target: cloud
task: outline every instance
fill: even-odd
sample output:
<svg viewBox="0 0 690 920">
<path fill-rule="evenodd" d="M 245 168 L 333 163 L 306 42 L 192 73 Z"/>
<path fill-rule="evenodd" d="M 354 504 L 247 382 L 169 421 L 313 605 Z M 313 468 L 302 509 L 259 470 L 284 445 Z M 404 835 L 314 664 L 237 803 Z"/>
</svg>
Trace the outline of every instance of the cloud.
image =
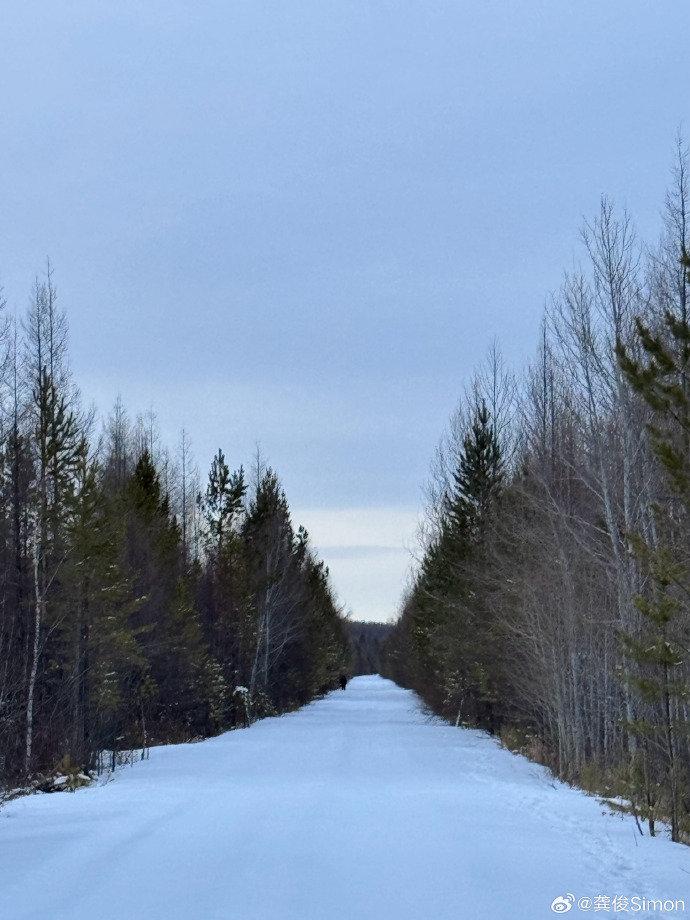
<svg viewBox="0 0 690 920">
<path fill-rule="evenodd" d="M 385 621 L 395 619 L 412 560 L 411 551 L 415 544 L 419 515 L 418 509 L 407 506 L 364 506 L 349 508 L 294 508 L 293 521 L 306 527 L 316 550 L 329 567 L 334 587 L 343 606 L 357 619 Z"/>
<path fill-rule="evenodd" d="M 327 555 L 330 560 L 337 559 L 367 558 L 374 559 L 389 556 L 398 556 L 400 553 L 400 547 L 394 546 L 353 546 L 321 545 L 319 548 L 321 553 Z"/>
</svg>

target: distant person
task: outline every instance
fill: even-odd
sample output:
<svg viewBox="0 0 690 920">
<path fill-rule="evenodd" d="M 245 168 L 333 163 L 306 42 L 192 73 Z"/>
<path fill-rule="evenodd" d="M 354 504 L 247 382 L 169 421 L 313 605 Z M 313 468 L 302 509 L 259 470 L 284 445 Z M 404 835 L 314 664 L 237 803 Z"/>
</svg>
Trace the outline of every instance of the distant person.
<svg viewBox="0 0 690 920">
<path fill-rule="evenodd" d="M 345 674 L 341 674 L 339 679 L 341 688 L 344 691 L 346 687 L 348 682 L 348 678 Z"/>
</svg>

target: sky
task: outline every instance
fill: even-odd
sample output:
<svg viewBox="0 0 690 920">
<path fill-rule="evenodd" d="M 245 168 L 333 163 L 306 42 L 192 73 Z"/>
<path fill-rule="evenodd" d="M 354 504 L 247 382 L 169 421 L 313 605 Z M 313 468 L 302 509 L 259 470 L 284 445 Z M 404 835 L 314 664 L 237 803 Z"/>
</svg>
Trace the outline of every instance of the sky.
<svg viewBox="0 0 690 920">
<path fill-rule="evenodd" d="M 331 570 L 339 599 L 359 619 L 392 619 L 407 579 L 430 457 L 463 387 L 495 337 L 518 370 L 533 354 L 543 305 L 578 255 L 578 228 L 605 192 L 632 212 L 642 238 L 656 235 L 676 132 L 688 119 L 690 6 L 676 0 L 405 0 L 207 0 L 193 4 L 171 0 L 25 0 L 3 4 L 0 67 L 0 275 L 11 310 L 25 311 L 34 277 L 50 254 L 61 304 L 70 319 L 72 368 L 86 398 L 105 414 L 119 394 L 132 414 L 155 409 L 164 439 L 173 447 L 184 426 L 202 469 L 220 445 L 233 465 L 249 462 L 257 444 L 283 480 L 297 522 L 305 524 Z"/>
</svg>

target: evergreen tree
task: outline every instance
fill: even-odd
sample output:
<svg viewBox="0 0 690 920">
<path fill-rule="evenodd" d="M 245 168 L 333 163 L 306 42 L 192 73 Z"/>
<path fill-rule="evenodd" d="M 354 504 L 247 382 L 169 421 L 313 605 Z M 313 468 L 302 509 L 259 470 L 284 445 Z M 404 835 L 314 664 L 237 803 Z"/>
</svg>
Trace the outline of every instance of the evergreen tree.
<svg viewBox="0 0 690 920">
<path fill-rule="evenodd" d="M 64 314 L 57 310 L 51 267 L 49 262 L 45 282 L 36 282 L 34 296 L 27 319 L 27 355 L 28 387 L 30 394 L 31 441 L 34 454 L 34 504 L 30 514 L 33 582 L 33 613 L 30 631 L 30 662 L 27 674 L 24 757 L 25 772 L 47 763 L 51 752 L 64 745 L 65 722 L 49 717 L 56 702 L 69 697 L 70 670 L 66 668 L 65 648 L 70 642 L 69 631 L 70 603 L 60 596 L 67 554 L 65 531 L 73 506 L 75 473 L 85 450 L 85 440 L 79 415 L 78 397 L 71 384 L 66 355 L 66 323 Z M 41 732 L 36 733 L 37 714 Z"/>
<path fill-rule="evenodd" d="M 204 505 L 207 528 L 209 552 L 216 555 L 222 553 L 224 538 L 229 535 L 244 506 L 246 487 L 243 468 L 231 474 L 226 462 L 223 452 L 219 449 L 212 462 Z"/>
<path fill-rule="evenodd" d="M 661 803 L 662 814 L 670 817 L 672 840 L 680 840 L 681 824 L 680 795 L 689 778 L 680 760 L 680 748 L 684 740 L 685 721 L 682 712 L 683 703 L 690 697 L 690 683 L 684 676 L 687 634 L 687 619 L 676 587 L 687 577 L 668 549 L 660 548 L 650 551 L 643 542 L 637 540 L 638 555 L 647 562 L 651 581 L 649 594 L 637 597 L 637 606 L 644 622 L 640 634 L 622 633 L 622 639 L 627 653 L 638 665 L 637 670 L 627 678 L 639 694 L 646 707 L 629 727 L 642 741 L 642 809 L 649 822 L 650 832 L 654 835 L 655 797 L 649 786 L 656 781 L 662 788 L 665 798 Z M 664 765 L 657 776 L 654 769 L 655 761 Z M 632 765 L 634 782 L 638 764 L 636 760 Z"/>
<path fill-rule="evenodd" d="M 404 608 L 403 619 L 409 623 L 408 641 L 414 664 L 413 682 L 433 707 L 456 720 L 466 719 L 491 729 L 497 725 L 496 671 L 499 657 L 492 612 L 487 600 L 482 574 L 487 564 L 485 539 L 493 510 L 501 492 L 503 477 L 502 454 L 490 414 L 484 401 L 475 404 L 471 421 L 462 438 L 444 495 L 436 532 L 428 544 L 412 590 Z"/>
<path fill-rule="evenodd" d="M 482 401 L 475 408 L 471 426 L 464 438 L 457 466 L 452 475 L 452 483 L 446 498 L 446 512 L 450 527 L 461 539 L 475 543 L 480 537 L 483 524 L 486 520 L 491 507 L 500 490 L 503 470 L 503 465 L 500 446 L 486 404 Z"/>
<path fill-rule="evenodd" d="M 180 529 L 170 515 L 168 496 L 162 492 L 159 476 L 149 453 L 145 450 L 139 459 L 123 496 L 124 526 L 124 556 L 126 569 L 140 603 L 135 619 L 149 670 L 147 706 L 142 706 L 142 719 L 155 731 L 171 737 L 183 737 L 206 730 L 209 718 L 208 701 L 202 696 L 212 679 L 209 657 L 203 642 L 197 615 L 193 608 L 184 575 L 185 569 Z"/>
<path fill-rule="evenodd" d="M 245 721 L 246 711 L 243 700 L 234 689 L 249 683 L 250 650 L 254 619 L 244 552 L 239 530 L 244 510 L 246 490 L 243 468 L 231 474 L 223 453 L 220 449 L 212 461 L 203 507 L 206 526 L 206 552 L 205 569 L 199 584 L 199 602 L 206 639 L 213 659 L 217 685 L 221 694 L 221 704 L 213 713 L 218 728 L 231 727 Z"/>
<path fill-rule="evenodd" d="M 66 752 L 72 763 L 83 769 L 97 768 L 101 751 L 116 752 L 123 742 L 133 747 L 141 743 L 142 688 L 148 685 L 149 667 L 138 639 L 134 616 L 140 604 L 123 569 L 121 518 L 103 492 L 101 471 L 94 459 L 84 456 L 79 467 L 74 511 L 68 528 L 69 562 L 62 592 L 72 600 L 71 692 L 69 709 L 71 722 Z"/>
<path fill-rule="evenodd" d="M 294 558 L 294 535 L 286 498 L 276 474 L 269 468 L 258 478 L 242 529 L 253 604 L 256 614 L 252 660 L 249 679 L 249 689 L 256 706 L 271 708 L 276 702 L 283 703 L 283 699 L 277 699 L 274 672 L 276 665 L 300 630 L 299 601 L 297 590 L 297 570 Z"/>
<path fill-rule="evenodd" d="M 630 679 L 646 705 L 646 715 L 636 719 L 630 730 L 643 737 L 643 752 L 647 758 L 651 745 L 664 766 L 659 780 L 667 795 L 667 805 L 670 815 L 672 839 L 678 840 L 681 832 L 680 790 L 688 780 L 687 768 L 682 768 L 679 751 L 687 741 L 683 736 L 685 721 L 682 707 L 690 695 L 690 682 L 687 678 L 687 651 L 690 634 L 690 432 L 690 326 L 685 311 L 679 314 L 666 310 L 660 330 L 654 331 L 638 318 L 637 331 L 644 358 L 635 360 L 621 344 L 618 348 L 619 361 L 633 389 L 639 393 L 654 414 L 649 429 L 655 454 L 666 475 L 672 493 L 665 510 L 658 503 L 655 509 L 657 540 L 652 544 L 633 534 L 634 547 L 650 576 L 650 590 L 636 599 L 643 621 L 641 635 L 624 632 L 622 636 L 627 654 L 637 663 L 637 671 Z M 649 772 L 654 766 L 647 761 L 643 766 L 646 803 L 649 807 Z M 690 273 L 690 258 L 683 252 L 682 264 Z M 648 809 L 650 828 L 653 832 L 653 812 Z"/>
</svg>

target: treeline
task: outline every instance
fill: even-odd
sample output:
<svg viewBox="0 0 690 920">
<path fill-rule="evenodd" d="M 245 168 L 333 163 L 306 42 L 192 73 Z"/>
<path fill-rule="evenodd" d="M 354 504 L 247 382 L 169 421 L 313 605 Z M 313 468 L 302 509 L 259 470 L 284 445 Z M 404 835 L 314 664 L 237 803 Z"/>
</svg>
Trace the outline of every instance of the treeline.
<svg viewBox="0 0 690 920">
<path fill-rule="evenodd" d="M 655 246 L 638 245 L 630 219 L 604 200 L 596 217 L 583 228 L 583 266 L 568 273 L 545 313 L 538 356 L 520 379 L 508 372 L 496 347 L 479 370 L 438 451 L 429 491 L 429 510 L 419 565 L 388 649 L 387 671 L 397 680 L 418 690 L 430 706 L 449 719 L 484 727 L 552 767 L 563 777 L 593 789 L 626 795 L 641 827 L 644 819 L 653 835 L 656 820 L 669 821 L 673 840 L 686 839 L 690 829 L 690 331 L 688 323 L 690 196 L 687 152 L 679 142 L 672 183 L 664 204 L 662 237 Z"/>
<path fill-rule="evenodd" d="M 356 675 L 379 674 L 384 669 L 383 659 L 385 644 L 390 634 L 392 628 L 390 624 L 377 622 L 348 620 L 346 624 L 352 653 L 351 674 Z"/>
<path fill-rule="evenodd" d="M 0 786 L 16 783 L 61 764 L 82 770 L 96 769 L 106 753 L 115 762 L 118 751 L 209 735 L 306 702 L 333 683 L 348 662 L 347 636 L 323 563 L 315 557 L 304 529 L 294 530 L 286 498 L 276 474 L 258 459 L 251 476 L 229 469 L 222 451 L 215 455 L 206 484 L 200 485 L 184 434 L 176 458 L 160 447 L 152 417 L 131 422 L 119 402 L 97 437 L 92 413 L 86 412 L 68 366 L 66 317 L 58 308 L 50 265 L 45 278 L 36 282 L 28 315 L 18 327 L 5 316 L 0 333 L 2 361 L 0 451 Z"/>
</svg>

